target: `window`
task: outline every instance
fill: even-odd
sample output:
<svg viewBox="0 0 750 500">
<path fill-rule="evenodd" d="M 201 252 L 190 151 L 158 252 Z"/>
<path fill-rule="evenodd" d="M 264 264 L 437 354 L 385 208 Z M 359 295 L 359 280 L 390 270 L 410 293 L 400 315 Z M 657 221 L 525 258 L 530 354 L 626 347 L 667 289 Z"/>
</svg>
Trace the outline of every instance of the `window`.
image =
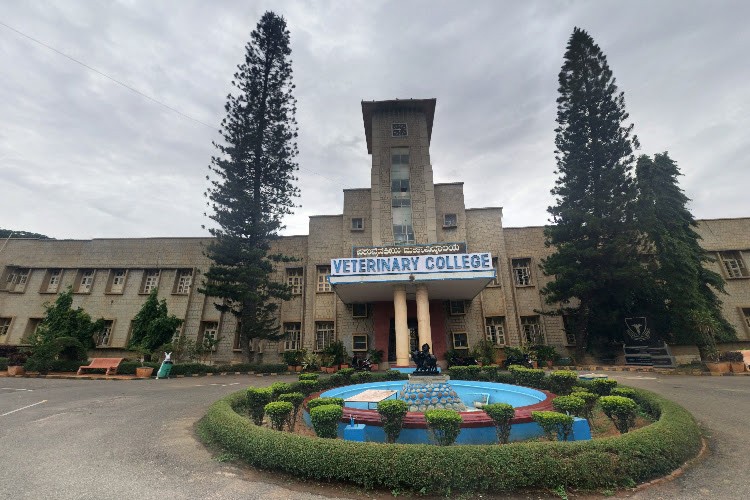
<svg viewBox="0 0 750 500">
<path fill-rule="evenodd" d="M 93 283 L 95 274 L 95 270 L 84 270 L 80 271 L 79 270 L 78 285 L 75 292 L 79 293 L 90 293 Z"/>
<path fill-rule="evenodd" d="M 105 320 L 104 326 L 102 330 L 98 335 L 96 343 L 96 347 L 108 347 L 110 344 L 112 331 L 114 322 L 111 320 Z"/>
<path fill-rule="evenodd" d="M 302 295 L 303 279 L 303 268 L 293 268 L 291 269 L 287 269 L 287 284 L 291 287 L 291 291 L 293 295 Z"/>
<path fill-rule="evenodd" d="M 364 219 L 362 218 L 352 218 L 351 221 L 351 230 L 354 231 L 363 231 L 364 229 Z"/>
<path fill-rule="evenodd" d="M 574 346 L 576 343 L 574 323 L 574 319 L 573 316 L 564 314 L 562 316 L 565 335 L 566 345 Z"/>
<path fill-rule="evenodd" d="M 490 286 L 500 286 L 500 277 L 499 260 L 497 257 L 493 257 L 491 263 L 492 261 L 492 266 L 495 271 L 495 277 L 491 283 L 490 282 Z"/>
<path fill-rule="evenodd" d="M 514 279 L 516 286 L 531 286 L 530 265 L 530 258 L 525 258 L 523 259 L 512 259 L 512 266 Z"/>
<path fill-rule="evenodd" d="M 190 269 L 182 269 L 177 271 L 175 282 L 175 287 L 174 294 L 182 294 L 184 295 L 189 294 L 192 283 L 192 277 L 193 271 Z"/>
<path fill-rule="evenodd" d="M 30 269 L 26 268 L 14 268 L 8 268 L 6 278 L 4 285 L 4 290 L 11 292 L 24 292 L 26 287 L 30 273 Z"/>
<path fill-rule="evenodd" d="M 444 214 L 443 227 L 446 228 L 453 228 L 457 227 L 457 215 L 455 214 Z"/>
<path fill-rule="evenodd" d="M 747 327 L 750 328 L 750 308 L 743 308 L 742 311 L 743 316 Z"/>
<path fill-rule="evenodd" d="M 352 314 L 353 318 L 367 318 L 369 315 L 369 309 L 368 304 L 364 303 L 356 303 L 352 305 Z"/>
<path fill-rule="evenodd" d="M 291 350 L 299 350 L 301 347 L 301 323 L 284 323 L 285 340 L 284 343 L 284 350 L 288 351 Z"/>
<path fill-rule="evenodd" d="M 486 339 L 496 345 L 505 345 L 504 321 L 504 317 L 486 317 Z"/>
<path fill-rule="evenodd" d="M 317 266 L 317 292 L 331 292 L 332 290 L 330 282 L 327 279 L 331 272 L 330 266 Z"/>
<path fill-rule="evenodd" d="M 465 301 L 449 301 L 449 315 L 465 315 Z"/>
<path fill-rule="evenodd" d="M 366 352 L 368 349 L 368 336 L 363 334 L 354 334 L 352 337 L 352 351 L 357 352 Z"/>
<path fill-rule="evenodd" d="M 412 222 L 412 215 L 410 189 L 409 154 L 409 148 L 393 148 L 391 152 L 391 187 L 393 228 L 394 242 L 398 244 L 403 244 L 414 243 L 415 239 Z"/>
<path fill-rule="evenodd" d="M 11 323 L 11 318 L 5 317 L 0 317 L 0 337 L 7 335 L 9 332 L 10 327 Z"/>
<path fill-rule="evenodd" d="M 334 342 L 334 322 L 315 322 L 316 329 L 315 350 L 317 351 L 321 351 Z"/>
<path fill-rule="evenodd" d="M 48 271 L 47 285 L 44 291 L 48 293 L 56 293 L 58 290 L 61 282 L 62 274 L 62 269 L 54 269 Z"/>
<path fill-rule="evenodd" d="M 403 137 L 407 137 L 408 133 L 407 124 L 405 123 L 392 123 L 392 137 L 396 138 Z"/>
<path fill-rule="evenodd" d="M 724 252 L 719 252 L 719 255 L 725 270 L 727 278 L 741 278 L 749 276 L 747 269 L 742 258 L 741 252 L 737 251 L 726 251 Z"/>
<path fill-rule="evenodd" d="M 122 294 L 123 292 L 126 280 L 127 272 L 128 271 L 120 269 L 110 270 L 110 277 L 108 285 L 107 293 Z"/>
<path fill-rule="evenodd" d="M 539 318 L 539 316 L 521 316 L 521 326 L 526 342 L 530 344 L 544 344 L 544 338 Z"/>
<path fill-rule="evenodd" d="M 144 276 L 143 283 L 141 289 L 141 294 L 149 294 L 158 287 L 160 274 L 160 270 L 146 270 Z"/>
<path fill-rule="evenodd" d="M 216 343 L 218 340 L 218 322 L 210 321 L 202 321 L 201 324 L 199 334 L 199 344 L 209 348 L 214 352 L 216 349 Z"/>
<path fill-rule="evenodd" d="M 468 349 L 468 340 L 467 333 L 463 332 L 452 332 L 452 336 L 453 346 L 454 349 Z"/>
<path fill-rule="evenodd" d="M 22 339 L 22 343 L 30 343 L 33 338 L 34 338 L 37 331 L 42 321 L 42 318 L 30 318 L 27 323 Z"/>
</svg>

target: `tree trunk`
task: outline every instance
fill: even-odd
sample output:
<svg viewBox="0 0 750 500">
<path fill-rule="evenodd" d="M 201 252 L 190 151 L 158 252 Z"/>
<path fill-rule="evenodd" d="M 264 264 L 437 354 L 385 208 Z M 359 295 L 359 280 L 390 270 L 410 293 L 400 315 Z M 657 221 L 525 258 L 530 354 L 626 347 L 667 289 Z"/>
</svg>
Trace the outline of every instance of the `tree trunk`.
<svg viewBox="0 0 750 500">
<path fill-rule="evenodd" d="M 589 310 L 587 301 L 585 299 L 581 299 L 581 303 L 578 310 L 578 313 L 575 324 L 575 331 L 576 347 L 575 351 L 576 355 L 576 363 L 581 363 L 586 354 L 586 351 L 588 339 L 588 328 Z"/>
</svg>

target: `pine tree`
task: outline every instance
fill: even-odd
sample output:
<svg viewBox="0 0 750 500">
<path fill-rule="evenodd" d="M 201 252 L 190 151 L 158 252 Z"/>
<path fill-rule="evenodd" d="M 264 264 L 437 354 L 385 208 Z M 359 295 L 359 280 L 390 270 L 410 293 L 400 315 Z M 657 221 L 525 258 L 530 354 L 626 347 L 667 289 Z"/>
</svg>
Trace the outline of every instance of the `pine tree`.
<svg viewBox="0 0 750 500">
<path fill-rule="evenodd" d="M 651 315 L 673 342 L 703 345 L 711 344 L 713 339 L 724 341 L 736 339 L 734 330 L 721 313 L 721 302 L 714 290 L 724 293 L 724 279 L 719 275 L 703 266 L 711 260 L 707 253 L 699 244 L 700 236 L 693 230 L 698 224 L 687 207 L 689 199 L 678 185 L 678 177 L 682 175 L 676 163 L 665 153 L 655 155 L 653 159 L 645 155 L 639 157 L 636 168 L 639 225 L 648 238 L 648 246 L 654 254 L 653 267 L 658 300 L 654 301 Z M 711 325 L 711 338 L 706 338 L 705 324 Z"/>
<path fill-rule="evenodd" d="M 581 357 L 589 345 L 604 344 L 619 337 L 624 328 L 624 317 L 633 311 L 637 303 L 648 290 L 638 290 L 645 281 L 643 268 L 638 261 L 638 235 L 634 222 L 636 191 L 632 175 L 634 160 L 633 152 L 638 146 L 637 138 L 632 133 L 633 125 L 625 125 L 628 115 L 625 110 L 623 92 L 619 93 L 605 55 L 584 30 L 575 28 L 568 44 L 559 78 L 556 138 L 557 182 L 551 192 L 556 198 L 556 205 L 548 208 L 552 224 L 545 229 L 546 243 L 555 247 L 554 253 L 542 262 L 544 273 L 555 278 L 542 289 L 547 302 L 559 306 L 558 313 L 569 315 L 575 333 L 577 354 Z"/>
<path fill-rule="evenodd" d="M 293 96 L 290 39 L 285 20 L 271 12 L 265 12 L 246 46 L 245 61 L 239 65 L 232 82 L 235 93 L 228 96 L 225 108 L 227 115 L 221 125 L 222 143 L 213 143 L 219 153 L 212 158 L 210 169 L 216 176 L 207 192 L 213 212 L 210 216 L 220 227 L 208 229 L 215 239 L 207 248 L 207 254 L 214 262 L 205 276 L 203 293 L 223 300 L 215 305 L 220 311 L 233 313 L 240 322 L 240 343 L 245 360 L 250 361 L 249 345 L 252 339 L 277 339 L 281 337 L 275 314 L 280 300 L 288 300 L 291 296 L 289 286 L 270 279 L 275 263 L 291 260 L 283 256 L 270 254 L 271 243 L 282 227 L 282 218 L 291 212 L 294 197 L 298 195 L 294 174 L 298 167 L 294 160 L 297 154 L 296 101 Z"/>
</svg>

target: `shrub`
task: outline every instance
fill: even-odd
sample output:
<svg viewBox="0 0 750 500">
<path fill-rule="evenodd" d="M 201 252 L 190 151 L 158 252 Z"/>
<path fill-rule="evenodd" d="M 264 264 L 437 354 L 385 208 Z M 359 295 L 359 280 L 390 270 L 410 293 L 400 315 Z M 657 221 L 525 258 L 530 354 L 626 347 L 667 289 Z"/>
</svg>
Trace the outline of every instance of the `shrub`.
<svg viewBox="0 0 750 500">
<path fill-rule="evenodd" d="M 636 395 L 636 391 L 634 389 L 626 387 L 614 387 L 610 392 L 610 396 L 620 396 L 628 398 L 635 400 Z"/>
<path fill-rule="evenodd" d="M 343 414 L 343 408 L 335 404 L 328 404 L 315 407 L 310 410 L 310 416 L 314 431 L 318 437 L 325 438 L 337 438 L 337 433 L 338 423 L 341 419 Z"/>
<path fill-rule="evenodd" d="M 317 380 L 300 380 L 291 384 L 291 392 L 300 392 L 306 396 L 307 396 L 319 390 L 320 385 Z"/>
<path fill-rule="evenodd" d="M 282 357 L 285 363 L 289 366 L 301 366 L 307 352 L 303 349 L 300 350 L 287 350 L 282 353 Z"/>
<path fill-rule="evenodd" d="M 622 434 L 627 433 L 631 427 L 635 424 L 635 420 L 637 408 L 637 404 L 632 399 L 620 396 L 604 396 L 599 399 L 599 404 L 603 411 L 614 424 L 618 431 Z"/>
<path fill-rule="evenodd" d="M 409 405 L 401 400 L 393 399 L 391 400 L 384 400 L 378 403 L 377 407 L 386 437 L 387 443 L 395 443 L 399 436 L 403 425 L 403 420 L 408 410 Z"/>
<path fill-rule="evenodd" d="M 508 367 L 508 369 L 512 376 L 515 384 L 519 385 L 541 389 L 545 389 L 547 385 L 545 382 L 545 372 L 540 369 L 531 369 L 516 365 L 512 365 Z"/>
<path fill-rule="evenodd" d="M 317 381 L 319 378 L 319 374 L 313 373 L 300 373 L 299 378 L 300 381 L 307 380 Z"/>
<path fill-rule="evenodd" d="M 355 372 L 355 368 L 342 368 L 337 372 L 337 376 L 338 375 L 348 381 Z"/>
<path fill-rule="evenodd" d="M 200 435 L 205 436 L 254 467 L 288 473 L 307 480 L 324 481 L 345 481 L 366 488 L 420 492 L 424 495 L 455 495 L 463 491 L 500 493 L 524 488 L 549 489 L 561 486 L 593 490 L 641 483 L 669 473 L 697 454 L 701 447 L 700 429 L 690 414 L 678 405 L 647 391 L 638 390 L 639 398 L 649 402 L 660 416 L 657 422 L 623 435 L 598 440 L 563 443 L 524 442 L 506 446 L 487 445 L 438 447 L 427 445 L 389 445 L 320 439 L 254 426 L 244 415 L 245 391 L 234 393 L 214 403 L 199 424 Z"/>
<path fill-rule="evenodd" d="M 265 413 L 270 419 L 272 428 L 279 431 L 283 430 L 284 424 L 288 422 L 293 410 L 293 404 L 289 402 L 277 401 L 266 404 L 264 408 Z"/>
<path fill-rule="evenodd" d="M 247 371 L 253 371 L 256 373 L 279 373 L 279 374 L 287 372 L 287 365 L 283 364 L 276 363 L 274 364 L 251 364 L 252 368 Z"/>
<path fill-rule="evenodd" d="M 0 357 L 0 371 L 4 371 L 6 370 L 8 366 L 9 358 L 5 357 Z"/>
<path fill-rule="evenodd" d="M 599 398 L 599 395 L 584 390 L 580 391 L 574 391 L 571 395 L 584 401 L 584 408 L 581 416 L 586 419 L 590 424 L 593 417 L 593 410 L 595 407 Z"/>
<path fill-rule="evenodd" d="M 314 408 L 324 405 L 337 405 L 343 407 L 344 405 L 344 401 L 342 398 L 328 397 L 322 398 L 316 398 L 309 401 L 308 400 L 307 407 L 310 412 Z"/>
<path fill-rule="evenodd" d="M 452 366 L 448 369 L 448 373 L 451 379 L 464 380 L 482 380 L 482 367 L 475 365 L 471 365 L 469 366 Z"/>
<path fill-rule="evenodd" d="M 305 397 L 302 393 L 296 392 L 291 392 L 278 395 L 278 401 L 291 403 L 293 407 L 293 412 L 290 419 L 290 428 L 293 432 L 295 425 L 300 408 L 303 402 Z"/>
<path fill-rule="evenodd" d="M 572 395 L 568 396 L 557 396 L 552 402 L 553 408 L 558 412 L 574 416 L 583 417 L 585 413 L 586 401 L 576 395 Z"/>
<path fill-rule="evenodd" d="M 247 391 L 247 400 L 248 410 L 251 418 L 256 425 L 262 425 L 265 412 L 265 406 L 271 402 L 272 394 L 271 390 L 267 388 L 249 388 Z"/>
<path fill-rule="evenodd" d="M 408 380 L 408 374 L 403 373 L 397 370 L 393 370 L 389 369 L 383 374 L 386 381 Z"/>
<path fill-rule="evenodd" d="M 270 385 L 270 389 L 272 394 L 272 401 L 277 401 L 280 394 L 288 393 L 292 392 L 291 388 L 291 384 L 282 382 L 277 382 Z"/>
<path fill-rule="evenodd" d="M 572 432 L 573 417 L 561 413 L 549 411 L 532 411 L 531 415 L 533 420 L 538 423 L 549 440 L 553 441 L 557 440 L 566 441 Z"/>
<path fill-rule="evenodd" d="M 610 379 L 595 379 L 590 383 L 591 391 L 602 396 L 608 396 L 611 392 L 611 390 L 617 387 L 617 381 Z"/>
<path fill-rule="evenodd" d="M 725 351 L 719 354 L 719 361 L 726 362 L 742 362 L 744 359 L 742 352 L 738 351 Z"/>
<path fill-rule="evenodd" d="M 365 383 L 373 381 L 374 374 L 370 372 L 364 371 L 362 372 L 358 372 L 353 374 L 350 379 L 353 384 Z"/>
<path fill-rule="evenodd" d="M 425 417 L 428 428 L 439 445 L 444 446 L 449 446 L 453 444 L 457 438 L 460 432 L 460 426 L 462 422 L 462 418 L 460 414 L 454 410 L 442 409 L 435 409 L 425 412 Z"/>
<path fill-rule="evenodd" d="M 577 374 L 575 371 L 565 370 L 556 370 L 549 374 L 549 383 L 550 391 L 558 395 L 569 395 L 577 381 Z"/>
<path fill-rule="evenodd" d="M 495 403 L 486 405 L 482 408 L 486 413 L 494 421 L 499 443 L 508 444 L 511 428 L 511 421 L 515 415 L 515 409 L 512 405 L 505 403 Z"/>
</svg>

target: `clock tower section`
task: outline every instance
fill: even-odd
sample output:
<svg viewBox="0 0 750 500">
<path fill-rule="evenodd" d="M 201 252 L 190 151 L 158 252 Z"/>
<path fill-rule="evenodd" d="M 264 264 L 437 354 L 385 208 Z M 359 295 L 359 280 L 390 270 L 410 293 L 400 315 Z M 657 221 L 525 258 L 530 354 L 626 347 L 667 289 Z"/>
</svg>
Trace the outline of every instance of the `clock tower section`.
<svg viewBox="0 0 750 500">
<path fill-rule="evenodd" d="M 368 152 L 372 157 L 371 182 L 372 244 L 376 246 L 395 244 L 425 244 L 437 242 L 435 193 L 429 152 L 436 99 L 407 99 L 409 100 L 362 101 L 362 109 Z"/>
</svg>

